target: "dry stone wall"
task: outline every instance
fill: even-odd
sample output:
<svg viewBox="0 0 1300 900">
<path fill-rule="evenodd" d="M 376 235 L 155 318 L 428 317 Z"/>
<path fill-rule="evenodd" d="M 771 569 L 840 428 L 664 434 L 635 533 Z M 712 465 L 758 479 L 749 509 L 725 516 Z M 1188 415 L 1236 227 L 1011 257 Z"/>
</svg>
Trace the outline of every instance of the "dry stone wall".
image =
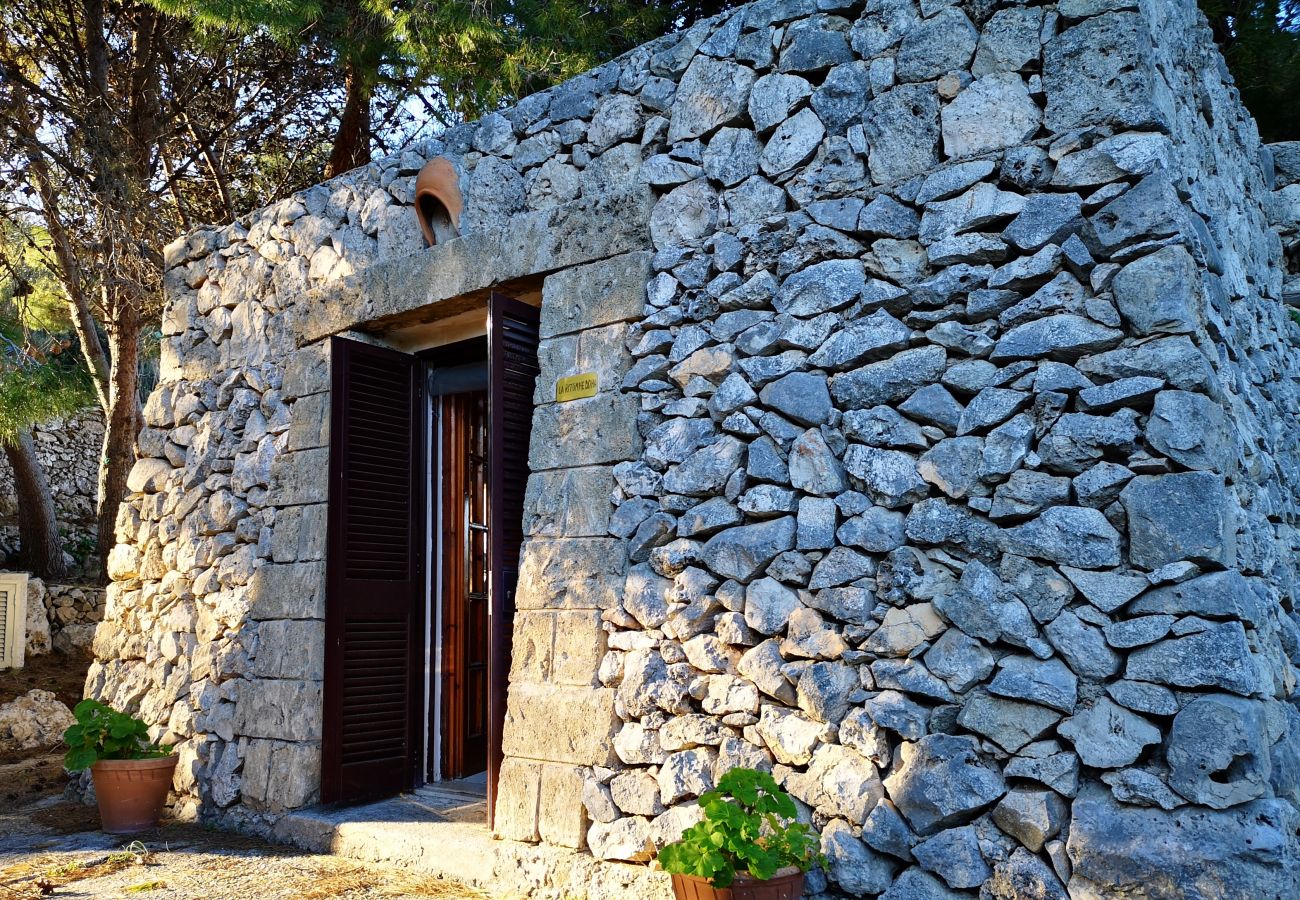
<svg viewBox="0 0 1300 900">
<path fill-rule="evenodd" d="M 95 539 L 95 514 L 99 459 L 102 452 L 103 427 L 102 416 L 97 410 L 88 410 L 78 414 L 36 426 L 32 431 L 39 461 L 50 484 L 61 526 L 66 534 L 66 544 L 89 548 Z M 7 556 L 16 556 L 18 550 L 17 499 L 12 471 L 4 458 L 0 456 L 0 566 Z"/>
<path fill-rule="evenodd" d="M 514 277 L 543 274 L 543 340 L 498 829 L 504 837 L 583 849 L 602 859 L 642 862 L 699 816 L 693 799 L 735 764 L 772 769 L 821 833 L 831 872 L 810 879 L 817 894 L 891 897 L 1285 897 L 1297 894 L 1300 717 L 1295 706 L 1299 328 L 1285 313 L 1297 227 L 1294 147 L 1263 151 L 1192 0 L 1070 0 L 1043 5 L 897 0 L 763 0 L 640 50 L 400 158 L 382 160 L 219 230 L 199 231 L 170 249 L 164 383 L 153 396 L 119 536 L 90 689 L 140 712 L 185 755 L 177 783 L 184 811 L 257 824 L 316 799 L 319 760 L 328 363 L 322 336 Z M 418 254 L 408 206 L 411 177 L 425 157 L 452 158 L 467 199 L 461 240 Z M 603 390 L 588 400 L 547 404 L 555 377 L 596 370 Z"/>
</svg>

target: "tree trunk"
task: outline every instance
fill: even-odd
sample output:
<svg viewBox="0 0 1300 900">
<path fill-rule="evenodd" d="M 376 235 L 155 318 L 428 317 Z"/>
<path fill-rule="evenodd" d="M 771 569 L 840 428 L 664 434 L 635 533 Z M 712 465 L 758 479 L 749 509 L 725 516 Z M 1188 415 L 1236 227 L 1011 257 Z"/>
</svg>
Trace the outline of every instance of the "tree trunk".
<svg viewBox="0 0 1300 900">
<path fill-rule="evenodd" d="M 105 430 L 99 480 L 97 519 L 98 545 L 102 567 L 106 571 L 108 555 L 115 543 L 115 525 L 119 507 L 127 492 L 127 479 L 135 461 L 135 442 L 142 425 L 138 391 L 139 337 L 141 326 L 140 314 L 133 304 L 126 302 L 119 304 L 121 311 L 109 334 L 112 365 L 109 387 L 109 400 L 105 413 Z"/>
<path fill-rule="evenodd" d="M 36 454 L 35 446 L 29 431 L 25 430 L 19 432 L 15 440 L 4 444 L 4 452 L 13 471 L 17 497 L 21 554 L 25 565 L 33 574 L 44 579 L 61 579 L 67 577 L 68 571 L 63 554 L 57 520 L 57 513 L 49 485 Z"/>
<path fill-rule="evenodd" d="M 327 179 L 370 162 L 371 98 L 371 85 L 366 68 L 355 60 L 347 62 L 345 83 L 346 91 L 345 104 L 336 133 L 333 149 L 324 174 Z"/>
</svg>

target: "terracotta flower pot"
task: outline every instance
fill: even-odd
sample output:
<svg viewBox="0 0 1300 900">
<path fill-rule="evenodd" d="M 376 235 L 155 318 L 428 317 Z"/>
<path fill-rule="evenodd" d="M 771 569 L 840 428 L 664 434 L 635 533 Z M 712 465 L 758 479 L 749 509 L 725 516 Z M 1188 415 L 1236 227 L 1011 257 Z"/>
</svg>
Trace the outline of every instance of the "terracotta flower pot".
<svg viewBox="0 0 1300 900">
<path fill-rule="evenodd" d="M 673 874 L 671 879 L 676 900 L 797 900 L 803 896 L 805 874 L 795 869 L 783 870 L 770 880 L 761 881 L 744 874 L 738 874 L 731 885 L 726 888 L 715 887 L 708 880 L 689 875 Z"/>
<path fill-rule="evenodd" d="M 175 754 L 167 757 L 135 760 L 101 760 L 90 767 L 101 817 L 102 830 L 111 834 L 128 834 L 148 830 L 157 826 L 171 785 L 178 758 Z"/>
</svg>

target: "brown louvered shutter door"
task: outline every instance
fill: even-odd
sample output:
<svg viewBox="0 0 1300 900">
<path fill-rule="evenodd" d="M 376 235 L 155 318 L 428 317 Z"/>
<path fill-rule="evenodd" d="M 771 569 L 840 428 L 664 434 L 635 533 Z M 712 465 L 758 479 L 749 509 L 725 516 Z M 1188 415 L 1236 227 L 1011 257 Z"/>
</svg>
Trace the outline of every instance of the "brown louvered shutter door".
<svg viewBox="0 0 1300 900">
<path fill-rule="evenodd" d="M 491 294 L 489 302 L 489 368 L 490 538 L 491 594 L 489 644 L 490 661 L 488 802 L 490 819 L 495 815 L 496 785 L 502 759 L 501 733 L 505 717 L 516 587 L 523 534 L 522 524 L 532 418 L 534 386 L 538 373 L 539 310 L 501 294 Z"/>
<path fill-rule="evenodd" d="M 414 356 L 335 337 L 332 341 L 332 399 L 326 631 L 325 726 L 322 767 L 322 800 L 353 801 L 389 795 L 413 787 L 420 745 L 423 659 L 424 569 L 423 385 Z"/>
</svg>

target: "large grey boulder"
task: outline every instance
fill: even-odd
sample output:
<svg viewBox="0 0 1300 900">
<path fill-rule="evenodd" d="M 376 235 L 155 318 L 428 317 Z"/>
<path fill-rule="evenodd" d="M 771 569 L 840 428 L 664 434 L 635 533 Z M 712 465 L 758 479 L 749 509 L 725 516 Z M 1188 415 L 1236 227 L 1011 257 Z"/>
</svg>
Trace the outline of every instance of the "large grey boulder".
<svg viewBox="0 0 1300 900">
<path fill-rule="evenodd" d="M 701 553 L 702 561 L 717 575 L 747 583 L 781 553 L 794 547 L 797 520 L 792 516 L 785 516 L 774 520 L 727 529 L 712 537 L 703 547 Z"/>
<path fill-rule="evenodd" d="M 1283 799 L 1256 800 L 1223 812 L 1190 806 L 1173 812 L 1118 804 L 1104 786 L 1089 786 L 1073 802 L 1067 850 L 1074 872 L 1069 882 L 1070 896 L 1091 898 L 1139 896 L 1153 900 L 1282 900 L 1300 895 L 1300 813 Z"/>
<path fill-rule="evenodd" d="M 1153 448 L 1189 469 L 1206 470 L 1226 473 L 1235 460 L 1234 448 L 1229 424 L 1220 405 L 1204 395 L 1180 391 L 1163 391 L 1155 396 L 1154 407 L 1146 428 L 1146 436 Z"/>
<path fill-rule="evenodd" d="M 678 87 L 673 104 L 668 134 L 668 141 L 678 141 L 703 136 L 719 126 L 729 123 L 739 117 L 746 109 L 750 90 L 756 79 L 755 73 L 750 69 L 730 61 L 718 60 L 697 54 L 687 68 Z"/>
<path fill-rule="evenodd" d="M 1061 736 L 1071 741 L 1083 764 L 1097 768 L 1119 768 L 1136 762 L 1146 746 L 1159 743 L 1161 739 L 1161 730 L 1150 722 L 1102 697 L 1088 709 L 1062 722 L 1058 729 Z"/>
<path fill-rule="evenodd" d="M 1232 696 L 1208 695 L 1194 701 L 1183 708 L 1175 718 L 1166 746 L 1166 758 L 1170 768 L 1170 786 L 1192 802 L 1218 809 L 1223 809 L 1266 795 L 1271 773 L 1270 745 L 1278 735 L 1270 734 L 1268 710 L 1262 702 Z"/>
<path fill-rule="evenodd" d="M 1130 538 L 1129 558 L 1132 565 L 1155 570 L 1169 563 L 1185 560 L 1203 561 L 1230 566 L 1236 558 L 1235 536 L 1236 517 L 1222 477 L 1208 472 L 1187 472 L 1155 476 L 1142 475 L 1135 478 L 1122 490 L 1121 497 L 1128 519 Z"/>
<path fill-rule="evenodd" d="M 1031 98 L 1023 79 L 1012 71 L 984 76 L 977 80 L 960 93 L 942 111 L 942 130 L 944 149 L 949 158 L 959 158 L 1003 149 L 1020 143 L 1034 134 L 1041 124 L 1041 110 Z"/>
<path fill-rule="evenodd" d="M 1125 673 L 1127 678 L 1187 688 L 1218 688 L 1247 696 L 1260 689 L 1260 675 L 1243 627 L 1239 622 L 1225 622 L 1200 632 L 1167 640 L 1133 651 L 1129 656 Z"/>
<path fill-rule="evenodd" d="M 1116 566 L 1120 563 L 1121 536 L 1100 511 L 1091 508 L 1058 506 L 1047 509 L 1037 518 L 1003 532 L 1003 543 L 1008 552 L 1083 569 L 1098 569 Z"/>
<path fill-rule="evenodd" d="M 968 822 L 1003 796 L 1007 786 L 997 768 L 978 756 L 975 739 L 968 737 L 933 733 L 914 743 L 905 742 L 898 747 L 898 764 L 884 783 L 890 798 L 918 834 L 925 836 Z"/>
<path fill-rule="evenodd" d="M 1127 264 L 1115 277 L 1112 285 L 1117 306 L 1122 316 L 1138 334 L 1194 332 L 1204 319 L 1204 298 L 1199 271 L 1189 252 L 1182 246 L 1172 245 Z"/>
</svg>

